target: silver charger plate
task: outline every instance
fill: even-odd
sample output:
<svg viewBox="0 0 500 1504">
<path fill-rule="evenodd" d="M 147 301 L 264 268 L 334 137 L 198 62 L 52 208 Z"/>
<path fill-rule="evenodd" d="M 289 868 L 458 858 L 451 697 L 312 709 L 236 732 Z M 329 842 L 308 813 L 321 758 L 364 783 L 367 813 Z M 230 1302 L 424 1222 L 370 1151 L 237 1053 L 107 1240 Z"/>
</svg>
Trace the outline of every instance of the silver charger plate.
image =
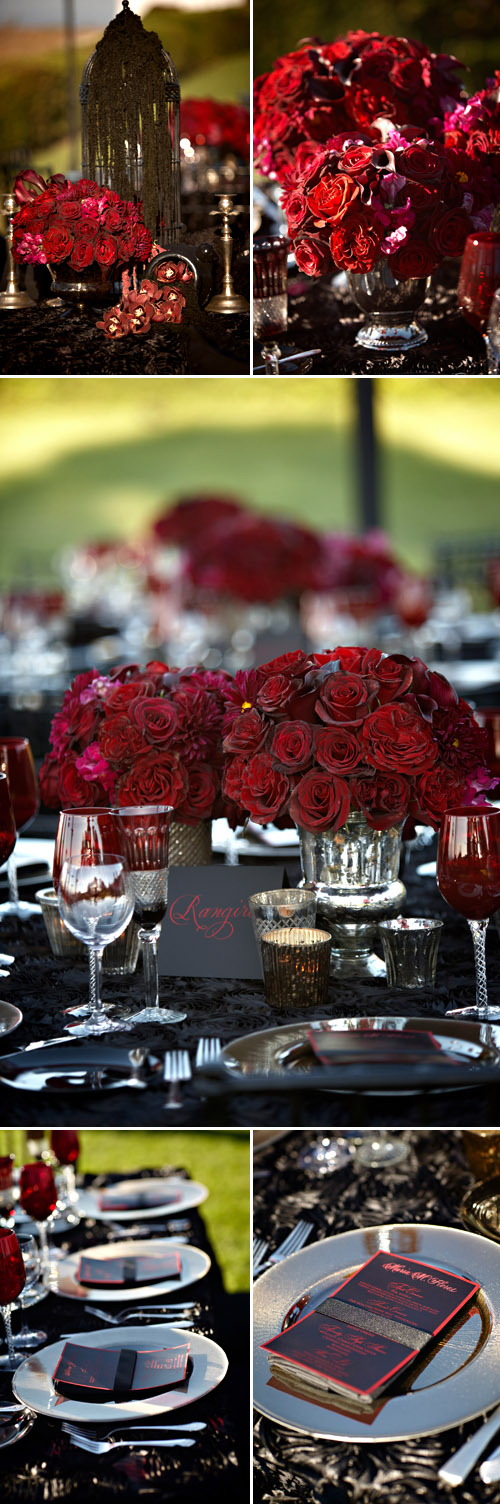
<svg viewBox="0 0 500 1504">
<path fill-rule="evenodd" d="M 105 1187 L 98 1190 L 79 1190 L 74 1207 L 81 1217 L 108 1222 L 142 1221 L 152 1218 L 169 1216 L 176 1217 L 185 1211 L 201 1204 L 209 1195 L 208 1189 L 203 1185 L 194 1181 L 177 1180 L 173 1177 L 162 1180 L 167 1192 L 174 1190 L 180 1192 L 180 1199 L 149 1207 L 145 1206 L 138 1206 L 130 1210 L 123 1210 L 118 1207 L 112 1210 L 102 1210 L 99 1204 L 99 1198 Z M 153 1188 L 157 1190 L 162 1183 L 161 1177 L 137 1180 L 136 1187 L 140 1192 Z M 130 1180 L 118 1182 L 111 1187 L 118 1197 L 121 1189 L 125 1186 L 130 1188 Z"/>
<path fill-rule="evenodd" d="M 140 1240 L 132 1239 L 88 1247 L 83 1250 L 85 1256 L 105 1260 L 117 1257 L 154 1256 L 176 1248 L 181 1258 L 181 1273 L 180 1278 L 139 1285 L 110 1289 L 103 1285 L 83 1285 L 78 1282 L 77 1274 L 82 1252 L 70 1255 L 59 1262 L 57 1266 L 58 1294 L 78 1301 L 132 1304 L 137 1300 L 152 1299 L 157 1295 L 171 1294 L 204 1277 L 210 1268 L 211 1261 L 206 1253 L 190 1245 L 178 1245 L 174 1237 L 168 1238 Z"/>
<path fill-rule="evenodd" d="M 159 1414 L 185 1408 L 213 1390 L 224 1378 L 229 1362 L 222 1348 L 211 1339 L 194 1332 L 178 1331 L 167 1325 L 133 1326 L 128 1324 L 120 1328 L 73 1334 L 30 1355 L 13 1375 L 12 1386 L 16 1398 L 35 1412 L 53 1419 L 86 1423 L 119 1423 L 134 1419 L 154 1421 Z M 146 1399 L 93 1404 L 68 1398 L 56 1392 L 52 1377 L 67 1341 L 83 1346 L 98 1348 L 119 1348 L 123 1346 L 137 1350 L 175 1346 L 187 1340 L 189 1344 L 189 1353 L 193 1366 L 186 1390 L 173 1389 Z"/>
<path fill-rule="evenodd" d="M 254 1400 L 258 1409 L 275 1422 L 321 1439 L 360 1442 L 389 1442 L 438 1433 L 480 1415 L 500 1400 L 500 1247 L 460 1229 L 412 1224 L 392 1224 L 353 1230 L 308 1246 L 269 1270 L 254 1285 Z M 268 1356 L 259 1345 L 278 1333 L 290 1308 L 308 1292 L 311 1306 L 301 1309 L 301 1316 L 322 1302 L 328 1292 L 380 1250 L 427 1261 L 480 1282 L 481 1293 L 449 1337 L 441 1339 L 429 1358 L 407 1377 L 407 1391 L 392 1394 L 369 1420 L 352 1414 L 333 1396 L 313 1402 L 304 1392 L 291 1392 L 272 1380 Z"/>
<path fill-rule="evenodd" d="M 146 1090 L 161 1062 L 149 1056 L 149 1066 L 143 1067 L 140 1076 L 135 1076 L 129 1060 L 127 1050 L 103 1043 L 102 1039 L 73 1039 L 69 1035 L 67 1040 L 39 1044 L 13 1054 L 0 1057 L 0 1083 L 16 1090 L 41 1093 L 86 1092 L 132 1089 Z"/>
<path fill-rule="evenodd" d="M 0 1003 L 0 1035 L 12 1033 L 23 1021 L 23 1015 L 20 1009 L 9 1002 L 1 1000 Z"/>
</svg>

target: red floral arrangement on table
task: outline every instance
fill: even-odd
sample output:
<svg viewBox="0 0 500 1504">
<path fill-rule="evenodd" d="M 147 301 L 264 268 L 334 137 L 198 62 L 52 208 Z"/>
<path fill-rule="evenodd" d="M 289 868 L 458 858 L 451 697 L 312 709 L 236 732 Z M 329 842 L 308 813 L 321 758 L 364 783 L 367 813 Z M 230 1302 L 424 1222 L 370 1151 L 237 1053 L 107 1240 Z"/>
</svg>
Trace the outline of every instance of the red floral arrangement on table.
<svg viewBox="0 0 500 1504">
<path fill-rule="evenodd" d="M 250 603 L 259 603 L 298 598 L 305 589 L 314 588 L 321 570 L 322 556 L 321 535 L 287 521 L 243 511 L 237 516 L 223 518 L 191 539 L 185 562 L 185 577 L 192 589 L 219 597 L 224 596 Z"/>
<path fill-rule="evenodd" d="M 454 109 L 446 112 L 444 119 L 444 141 L 446 145 L 464 150 L 468 156 L 480 161 L 487 156 L 489 164 L 496 177 L 500 179 L 500 69 L 492 79 L 487 80 L 485 88 L 472 96 L 465 102 L 457 104 Z"/>
<path fill-rule="evenodd" d="M 154 660 L 145 666 L 127 665 L 104 677 L 95 669 L 79 675 L 65 695 L 61 708 L 54 716 L 50 734 L 51 749 L 39 770 L 42 799 L 48 808 L 166 803 L 173 806 L 177 820 L 190 825 L 228 811 L 221 797 L 222 736 L 231 682 L 228 675 L 196 669 L 176 670 Z"/>
<path fill-rule="evenodd" d="M 300 651 L 284 655 L 253 671 L 235 675 L 232 696 L 231 723 L 224 740 L 225 766 L 223 792 L 256 823 L 296 824 L 312 831 L 339 830 L 353 810 L 362 812 L 371 826 L 382 830 L 410 816 L 438 828 L 446 807 L 472 802 L 494 784 L 487 766 L 487 738 L 474 721 L 472 710 L 441 674 L 430 672 L 420 659 L 397 655 L 390 656 L 361 647 L 339 647 L 331 651 L 307 656 Z"/>
<path fill-rule="evenodd" d="M 454 57 L 444 54 L 436 55 L 420 42 L 356 30 L 330 44 L 307 40 L 298 50 L 279 58 L 272 70 L 256 80 L 254 99 L 254 147 L 256 163 L 263 173 L 280 175 L 294 163 L 298 147 L 325 142 L 339 133 L 352 133 L 353 126 L 379 134 L 377 122 L 381 119 L 404 125 L 410 123 L 429 135 L 434 135 L 452 101 L 460 98 L 461 86 L 456 74 L 461 65 Z"/>
<path fill-rule="evenodd" d="M 243 106 L 232 103 L 216 101 L 210 98 L 183 98 L 181 102 L 180 119 L 180 129 L 181 139 L 187 137 L 193 146 L 207 145 L 232 152 L 244 160 L 249 160 L 250 144 L 250 111 Z"/>
<path fill-rule="evenodd" d="M 489 227 L 499 188 L 487 162 L 472 161 L 465 153 L 409 132 L 405 137 L 394 130 L 383 144 L 356 137 L 336 137 L 327 147 L 301 148 L 294 173 L 288 175 L 282 200 L 297 264 L 306 275 L 318 276 L 334 267 L 359 274 L 368 272 L 385 256 L 396 279 L 428 276 L 445 257 L 460 255 L 468 235 L 475 229 Z"/>
<path fill-rule="evenodd" d="M 106 338 L 120 339 L 130 334 L 141 336 L 147 334 L 153 325 L 164 323 L 181 323 L 186 300 L 178 285 L 194 281 L 194 273 L 183 260 L 164 262 L 158 267 L 157 281 L 142 277 L 139 288 L 131 283 L 129 274 L 125 272 L 122 277 L 123 296 L 121 302 L 106 311 L 102 320 L 98 321 L 96 327 L 102 329 Z"/>
<path fill-rule="evenodd" d="M 94 261 L 104 270 L 133 261 L 146 261 L 152 251 L 153 241 L 141 218 L 142 204 L 122 201 L 114 191 L 84 179 L 72 184 L 59 174 L 45 180 L 31 169 L 18 175 L 14 187 L 14 196 L 21 207 L 14 220 L 13 255 L 17 262 L 55 264 L 65 261 L 77 271 L 86 270 Z"/>
</svg>

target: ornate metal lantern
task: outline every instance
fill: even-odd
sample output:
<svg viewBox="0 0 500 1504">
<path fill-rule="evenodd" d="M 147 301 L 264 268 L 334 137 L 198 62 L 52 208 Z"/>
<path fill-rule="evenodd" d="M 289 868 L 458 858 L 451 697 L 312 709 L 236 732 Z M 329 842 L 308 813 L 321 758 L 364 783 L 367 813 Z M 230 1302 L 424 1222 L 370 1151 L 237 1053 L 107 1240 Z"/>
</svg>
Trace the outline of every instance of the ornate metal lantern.
<svg viewBox="0 0 500 1504">
<path fill-rule="evenodd" d="M 139 16 L 130 10 L 129 0 L 122 0 L 122 11 L 108 26 L 85 66 L 80 87 L 82 118 L 82 167 L 84 176 L 111 188 L 124 200 L 142 199 L 144 221 L 153 237 L 161 243 L 177 236 L 182 228 L 180 218 L 180 87 L 174 65 L 156 33 L 145 30 Z"/>
</svg>

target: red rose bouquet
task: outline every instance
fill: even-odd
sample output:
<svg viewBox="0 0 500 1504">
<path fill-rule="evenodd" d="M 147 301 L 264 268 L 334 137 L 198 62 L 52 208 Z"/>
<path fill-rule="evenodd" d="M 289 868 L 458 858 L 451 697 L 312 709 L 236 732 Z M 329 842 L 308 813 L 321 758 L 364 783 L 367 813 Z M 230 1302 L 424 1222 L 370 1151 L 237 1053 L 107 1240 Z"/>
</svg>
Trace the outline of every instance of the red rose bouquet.
<svg viewBox="0 0 500 1504">
<path fill-rule="evenodd" d="M 104 677 L 96 669 L 79 675 L 65 695 L 61 709 L 54 715 L 50 736 L 51 749 L 40 769 L 41 794 L 48 808 L 166 803 L 174 807 L 176 819 L 191 826 L 224 810 L 221 792 L 223 720 L 227 709 L 226 687 L 232 683 L 227 675 L 200 670 L 175 670 L 153 660 L 144 669 L 130 664 Z"/>
<path fill-rule="evenodd" d="M 315 148 L 314 158 L 306 163 L 303 152 L 293 174 L 288 174 L 282 200 L 298 268 L 309 276 L 318 276 L 334 267 L 350 272 L 367 273 L 385 256 L 395 279 L 427 277 L 445 257 L 461 254 L 467 235 L 491 218 L 499 187 L 487 163 L 474 162 L 465 153 L 411 133 L 405 136 L 394 130 L 383 144 L 370 142 L 366 137 L 338 136 L 323 149 Z"/>
<path fill-rule="evenodd" d="M 16 262 L 54 264 L 67 261 L 76 271 L 86 270 L 94 262 L 101 267 L 104 275 L 108 268 L 148 259 L 153 245 L 152 237 L 141 220 L 142 204 L 121 201 L 115 192 L 83 178 L 74 184 L 58 174 L 46 181 L 31 170 L 20 174 L 15 182 L 14 194 L 21 207 L 14 221 L 13 255 Z"/>
<path fill-rule="evenodd" d="M 352 811 L 362 811 L 371 827 L 384 830 L 410 816 L 438 828 L 446 807 L 471 802 L 494 783 L 486 766 L 487 742 L 469 707 L 443 676 L 429 671 L 421 660 L 355 647 L 339 647 L 334 650 L 308 656 L 301 652 L 289 653 L 249 673 L 235 675 L 223 746 L 225 755 L 224 793 L 256 823 L 296 824 L 310 831 L 338 830 Z"/>
<path fill-rule="evenodd" d="M 223 152 L 233 152 L 245 161 L 249 160 L 250 144 L 250 117 L 249 110 L 243 106 L 228 102 L 217 101 L 211 98 L 183 98 L 181 102 L 180 123 L 181 143 L 183 138 L 188 138 L 191 144 L 195 146 L 206 145 L 217 148 Z"/>
<path fill-rule="evenodd" d="M 316 144 L 324 144 L 340 133 L 353 134 L 353 127 L 372 131 L 378 138 L 380 120 L 418 127 L 422 134 L 434 135 L 451 103 L 459 100 L 461 91 L 457 71 L 461 66 L 454 57 L 445 54 L 435 55 L 423 44 L 406 39 L 359 31 L 349 33 L 330 44 L 313 41 L 304 43 L 298 50 L 280 58 L 269 73 L 256 80 L 254 102 L 254 147 L 256 163 L 265 174 L 274 173 L 281 179 L 283 170 L 294 164 L 298 148 L 305 153 Z"/>
<path fill-rule="evenodd" d="M 500 178 L 500 69 L 492 79 L 487 80 L 485 88 L 445 113 L 444 122 L 444 141 L 446 145 L 464 150 L 469 157 L 484 162 L 485 156 L 496 178 Z M 485 223 L 484 228 L 490 228 Z"/>
</svg>

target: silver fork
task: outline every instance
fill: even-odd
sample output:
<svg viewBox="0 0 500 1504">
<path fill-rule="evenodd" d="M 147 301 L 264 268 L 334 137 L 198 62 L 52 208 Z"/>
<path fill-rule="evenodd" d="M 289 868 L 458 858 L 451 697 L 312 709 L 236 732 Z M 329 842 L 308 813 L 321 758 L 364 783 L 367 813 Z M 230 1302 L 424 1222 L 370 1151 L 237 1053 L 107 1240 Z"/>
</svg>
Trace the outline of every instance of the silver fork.
<svg viewBox="0 0 500 1504">
<path fill-rule="evenodd" d="M 96 1308 L 89 1303 L 84 1306 L 85 1312 L 98 1317 L 112 1324 L 120 1324 L 121 1320 L 132 1314 L 145 1311 L 150 1312 L 171 1314 L 175 1316 L 184 1316 L 196 1310 L 197 1302 L 191 1301 L 184 1304 L 173 1303 L 166 1305 L 153 1305 L 145 1307 L 144 1305 L 128 1306 L 115 1313 Z"/>
<path fill-rule="evenodd" d="M 259 1268 L 265 1259 L 269 1248 L 269 1242 L 262 1238 L 254 1237 L 253 1244 L 253 1268 L 254 1272 Z"/>
<path fill-rule="evenodd" d="M 178 1050 L 165 1053 L 163 1076 L 164 1081 L 170 1083 L 170 1089 L 164 1105 L 166 1109 L 176 1109 L 182 1105 L 182 1095 L 180 1083 L 189 1080 L 192 1074 L 188 1050 Z"/>
<path fill-rule="evenodd" d="M 268 1260 L 263 1260 L 253 1269 L 254 1278 L 274 1264 L 278 1263 L 300 1249 L 305 1243 L 314 1225 L 302 1219 Z"/>
<path fill-rule="evenodd" d="M 220 1038 L 209 1038 L 201 1037 L 198 1043 L 195 1061 L 195 1067 L 198 1069 L 215 1062 L 219 1058 L 222 1048 Z"/>
<path fill-rule="evenodd" d="M 139 1447 L 172 1448 L 176 1447 L 187 1448 L 196 1445 L 196 1436 L 178 1436 L 167 1439 L 153 1439 L 149 1436 L 134 1437 L 134 1439 L 111 1439 L 107 1441 L 97 1441 L 91 1438 L 77 1437 L 73 1435 L 70 1439 L 73 1445 L 94 1455 L 102 1455 L 108 1453 L 114 1449 L 123 1447 L 132 1448 Z"/>
<path fill-rule="evenodd" d="M 63 1422 L 61 1430 L 75 1439 L 104 1441 L 111 1440 L 130 1434 L 132 1437 L 138 1433 L 128 1426 L 115 1427 L 100 1435 L 97 1428 L 92 1426 L 82 1427 L 69 1422 Z M 179 1433 L 194 1433 L 203 1431 L 208 1427 L 206 1422 L 197 1421 L 167 1424 L 163 1428 L 160 1420 L 156 1426 L 140 1426 L 141 1433 L 149 1432 L 153 1435 L 159 1429 L 164 1429 L 167 1436 L 170 1431 L 173 1435 Z"/>
</svg>

